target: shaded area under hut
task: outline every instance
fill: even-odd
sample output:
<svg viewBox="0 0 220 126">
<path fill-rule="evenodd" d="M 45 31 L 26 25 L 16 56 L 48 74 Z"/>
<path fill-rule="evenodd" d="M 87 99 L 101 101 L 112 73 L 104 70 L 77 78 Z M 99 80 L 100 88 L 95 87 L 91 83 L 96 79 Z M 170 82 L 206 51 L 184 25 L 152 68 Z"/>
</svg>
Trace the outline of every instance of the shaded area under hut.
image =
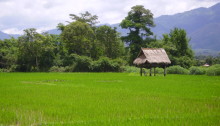
<svg viewBox="0 0 220 126">
<path fill-rule="evenodd" d="M 142 77 L 142 70 L 143 72 L 142 68 L 145 68 L 150 69 L 150 76 L 152 76 L 152 68 L 154 68 L 154 77 L 155 75 L 155 68 L 158 67 L 164 68 L 164 76 L 166 76 L 166 66 L 170 64 L 171 64 L 171 62 L 166 52 L 163 48 L 141 48 L 141 50 L 139 54 L 135 60 L 133 62 L 136 66 L 140 67 L 140 74 Z"/>
</svg>

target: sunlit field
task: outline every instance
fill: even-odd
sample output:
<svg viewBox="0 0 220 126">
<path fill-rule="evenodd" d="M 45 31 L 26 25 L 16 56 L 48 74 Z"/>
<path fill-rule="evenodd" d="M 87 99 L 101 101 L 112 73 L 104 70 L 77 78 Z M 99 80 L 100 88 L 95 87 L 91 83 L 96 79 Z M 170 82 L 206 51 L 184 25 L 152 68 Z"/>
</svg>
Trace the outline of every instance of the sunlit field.
<svg viewBox="0 0 220 126">
<path fill-rule="evenodd" d="M 170 75 L 169 74 L 165 77 L 160 75 L 149 77 L 144 76 L 140 77 L 138 74 L 124 73 L 0 73 L 0 126 L 9 125 L 25 126 L 52 125 L 96 125 L 100 126 L 105 125 L 119 126 L 126 125 L 134 126 L 141 125 L 200 125 L 208 126 L 206 125 L 219 126 L 220 124 L 220 77 L 216 76 Z"/>
</svg>

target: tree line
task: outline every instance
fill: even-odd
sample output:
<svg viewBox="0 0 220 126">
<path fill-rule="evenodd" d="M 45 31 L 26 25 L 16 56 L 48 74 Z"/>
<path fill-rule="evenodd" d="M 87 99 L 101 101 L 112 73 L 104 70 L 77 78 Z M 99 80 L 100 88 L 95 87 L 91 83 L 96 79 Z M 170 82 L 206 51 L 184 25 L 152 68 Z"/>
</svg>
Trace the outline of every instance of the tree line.
<svg viewBox="0 0 220 126">
<path fill-rule="evenodd" d="M 121 71 L 123 70 L 122 66 L 128 65 L 132 65 L 133 60 L 137 57 L 141 47 L 156 48 L 164 48 L 169 56 L 173 65 L 179 65 L 185 68 L 188 68 L 195 64 L 194 54 L 189 44 L 190 39 L 188 38 L 184 29 L 176 28 L 172 29 L 169 34 L 164 34 L 161 40 L 154 37 L 151 28 L 155 26 L 153 19 L 153 15 L 150 10 L 146 9 L 141 5 L 137 5 L 132 7 L 127 16 L 120 22 L 120 27 L 130 30 L 127 36 L 122 36 L 115 30 L 117 29 L 106 25 L 101 26 L 97 26 L 98 20 L 98 15 L 93 15 L 87 11 L 78 15 L 74 14 L 69 15 L 71 20 L 65 26 L 63 23 L 59 23 L 57 27 L 61 32 L 60 36 L 46 33 L 38 33 L 35 28 L 25 29 L 23 35 L 16 39 L 15 38 L 0 40 L 0 69 L 5 69 L 11 71 L 21 71 L 25 72 L 36 71 L 44 71 L 57 70 L 61 69 L 61 71 L 93 71 L 100 72 Z"/>
</svg>

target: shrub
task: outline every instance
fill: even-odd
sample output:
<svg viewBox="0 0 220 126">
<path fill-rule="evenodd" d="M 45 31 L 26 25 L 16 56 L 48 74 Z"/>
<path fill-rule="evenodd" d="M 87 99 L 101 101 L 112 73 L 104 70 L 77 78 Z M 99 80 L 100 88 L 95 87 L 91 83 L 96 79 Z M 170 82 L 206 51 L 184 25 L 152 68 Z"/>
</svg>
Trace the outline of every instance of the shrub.
<svg viewBox="0 0 220 126">
<path fill-rule="evenodd" d="M 94 72 L 103 72 L 112 71 L 110 70 L 111 64 L 109 58 L 105 57 L 103 57 L 98 60 L 93 62 L 93 66 L 92 67 Z"/>
<path fill-rule="evenodd" d="M 194 61 L 192 60 L 194 59 L 190 59 L 192 58 L 185 56 L 181 56 L 183 57 L 175 58 L 176 60 L 176 64 L 180 65 L 182 67 L 187 69 L 191 67 Z"/>
<path fill-rule="evenodd" d="M 80 56 L 76 54 L 71 54 L 67 59 L 66 58 L 65 65 L 67 65 L 67 67 L 65 67 L 65 71 L 70 72 L 88 72 L 92 70 L 92 62 L 93 62 L 91 58 L 86 56 Z"/>
<path fill-rule="evenodd" d="M 119 58 L 117 59 L 112 60 L 114 72 L 123 72 L 124 71 L 124 67 L 122 67 L 126 65 L 126 62 L 122 59 Z"/>
<path fill-rule="evenodd" d="M 162 68 L 156 68 L 156 74 L 164 74 L 164 69 Z"/>
<path fill-rule="evenodd" d="M 76 64 L 71 64 L 73 65 L 67 66 L 65 68 L 65 72 L 74 72 Z"/>
<path fill-rule="evenodd" d="M 86 56 L 77 56 L 76 59 L 74 69 L 73 71 L 78 72 L 88 72 L 92 70 L 92 62 L 93 62 L 91 58 Z"/>
<path fill-rule="evenodd" d="M 209 76 L 220 76 L 220 64 L 215 64 L 217 65 L 214 65 L 208 68 L 206 74 Z"/>
<path fill-rule="evenodd" d="M 178 66 L 171 66 L 167 68 L 167 73 L 170 74 L 189 74 L 189 71 L 186 69 L 182 67 L 177 65 Z"/>
<path fill-rule="evenodd" d="M 122 72 L 124 69 L 125 62 L 121 59 L 113 59 L 113 60 L 107 57 L 102 57 L 98 60 L 93 62 L 92 69 L 92 71 L 97 72 Z"/>
<path fill-rule="evenodd" d="M 205 68 L 198 67 L 192 66 L 189 70 L 191 75 L 204 75 L 206 72 Z"/>
<path fill-rule="evenodd" d="M 2 70 L 0 67 L 0 72 L 10 72 L 10 70 L 6 69 L 3 68 Z"/>
<path fill-rule="evenodd" d="M 50 68 L 49 71 L 50 72 L 65 72 L 66 71 L 65 67 L 54 66 Z"/>
</svg>

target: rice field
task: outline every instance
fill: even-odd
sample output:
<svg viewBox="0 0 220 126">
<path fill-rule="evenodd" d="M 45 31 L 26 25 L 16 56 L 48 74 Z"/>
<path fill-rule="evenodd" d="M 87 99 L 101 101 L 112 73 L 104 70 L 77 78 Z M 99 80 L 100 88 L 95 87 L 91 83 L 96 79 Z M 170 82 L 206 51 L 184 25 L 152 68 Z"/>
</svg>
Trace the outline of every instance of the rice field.
<svg viewBox="0 0 220 126">
<path fill-rule="evenodd" d="M 105 125 L 118 126 L 167 125 L 189 125 L 220 126 L 220 77 L 215 76 L 174 75 L 168 75 L 164 77 L 160 75 L 149 77 L 141 77 L 137 74 L 131 73 L 0 73 L 0 126 L 10 125 L 19 126 L 56 126 L 63 125 L 86 126 L 101 126 Z"/>
</svg>

